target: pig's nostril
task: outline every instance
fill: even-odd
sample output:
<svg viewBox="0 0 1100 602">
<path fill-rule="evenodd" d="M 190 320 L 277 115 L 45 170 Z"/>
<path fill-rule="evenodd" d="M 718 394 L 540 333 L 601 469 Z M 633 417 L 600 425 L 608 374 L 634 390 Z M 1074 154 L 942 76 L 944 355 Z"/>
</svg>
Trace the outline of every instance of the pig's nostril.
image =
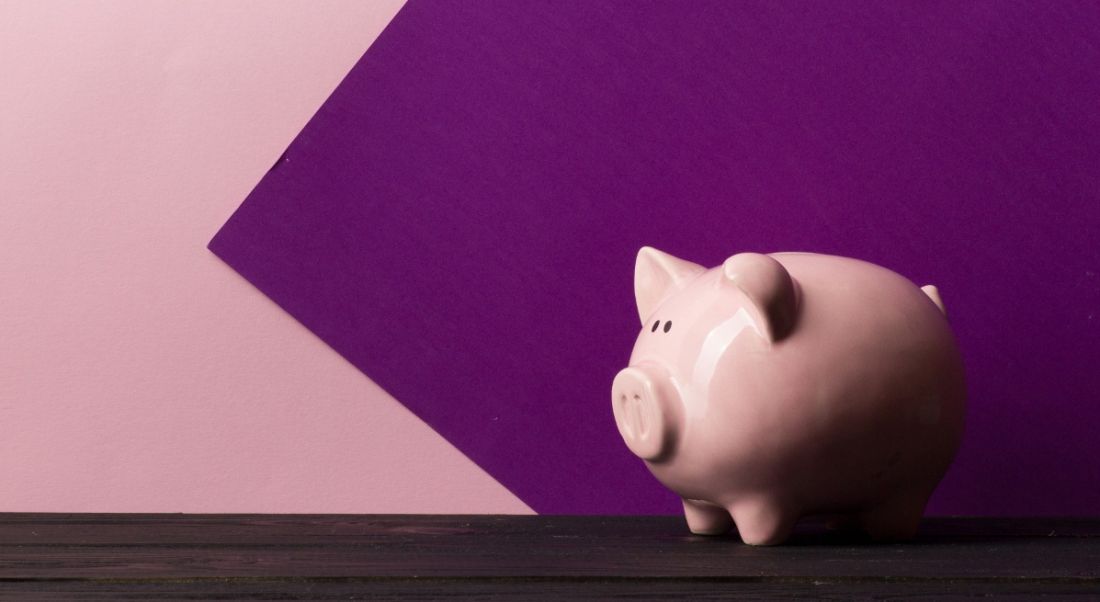
<svg viewBox="0 0 1100 602">
<path fill-rule="evenodd" d="M 635 429 L 639 437 L 645 437 L 648 433 L 648 428 L 646 417 L 646 408 L 643 407 L 641 397 L 636 394 L 633 397 L 633 405 Z"/>
</svg>

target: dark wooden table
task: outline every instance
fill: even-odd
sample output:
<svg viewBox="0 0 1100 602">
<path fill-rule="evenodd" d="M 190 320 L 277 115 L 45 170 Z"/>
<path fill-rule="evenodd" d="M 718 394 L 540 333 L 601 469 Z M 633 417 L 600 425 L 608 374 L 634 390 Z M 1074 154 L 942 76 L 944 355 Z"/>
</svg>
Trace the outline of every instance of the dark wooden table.
<svg viewBox="0 0 1100 602">
<path fill-rule="evenodd" d="M 1040 519 L 928 518 L 915 542 L 876 545 L 851 534 L 829 532 L 816 523 L 802 524 L 788 545 L 760 548 L 743 545 L 735 536 L 714 538 L 689 535 L 680 517 L 572 517 L 536 516 L 65 514 L 0 514 L 0 598 L 24 600 L 61 599 L 433 599 L 468 597 L 480 599 L 556 599 L 564 597 L 648 599 L 754 597 L 810 597 L 842 599 L 905 596 L 939 599 L 990 594 L 1028 598 L 1051 594 L 1100 601 L 1100 519 Z"/>
</svg>

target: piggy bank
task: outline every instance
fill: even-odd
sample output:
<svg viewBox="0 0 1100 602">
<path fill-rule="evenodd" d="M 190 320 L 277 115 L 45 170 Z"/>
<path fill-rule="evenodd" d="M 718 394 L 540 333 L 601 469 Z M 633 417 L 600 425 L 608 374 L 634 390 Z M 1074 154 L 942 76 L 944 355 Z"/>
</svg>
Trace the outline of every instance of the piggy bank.
<svg viewBox="0 0 1100 602">
<path fill-rule="evenodd" d="M 687 525 L 694 534 L 721 534 L 735 526 L 745 543 L 764 545 L 783 543 L 800 517 L 818 515 L 865 530 L 873 539 L 902 539 L 914 535 L 928 499 L 949 466 L 961 441 L 966 402 L 963 364 L 936 287 L 919 287 L 888 269 L 855 259 L 811 253 L 737 254 L 711 270 L 645 246 L 636 258 L 634 289 L 642 327 L 627 367 L 618 373 L 612 385 L 613 416 L 628 448 L 643 460 L 656 478 L 682 498 Z"/>
</svg>

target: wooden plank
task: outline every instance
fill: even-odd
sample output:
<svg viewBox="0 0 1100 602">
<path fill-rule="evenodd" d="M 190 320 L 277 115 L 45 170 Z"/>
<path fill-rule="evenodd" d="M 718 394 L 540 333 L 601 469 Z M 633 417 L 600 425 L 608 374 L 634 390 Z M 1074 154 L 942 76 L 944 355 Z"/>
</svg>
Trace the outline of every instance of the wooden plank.
<svg viewBox="0 0 1100 602">
<path fill-rule="evenodd" d="M 341 577 L 346 576 L 394 577 L 523 576 L 550 577 L 788 577 L 995 578 L 1005 576 L 1036 579 L 1097 577 L 1100 565 L 1100 549 L 1080 544 L 1089 540 L 1074 540 L 1074 545 L 926 545 L 910 548 L 819 547 L 744 549 L 708 544 L 633 550 L 599 547 L 574 548 L 567 545 L 537 548 L 429 545 L 396 542 L 386 546 L 339 546 L 287 547 L 95 546 L 5 546 L 0 554 L 0 578 L 105 577 L 109 578 L 247 576 Z"/>
<path fill-rule="evenodd" d="M 654 580 L 636 579 L 623 580 L 451 579 L 273 580 L 150 581 L 146 580 L 87 582 L 0 582 L 0 598 L 24 601 L 63 600 L 197 600 L 277 599 L 282 600 L 453 600 L 460 598 L 484 600 L 528 600 L 532 602 L 569 599 L 674 600 L 727 600 L 733 597 L 748 599 L 821 599 L 828 600 L 877 599 L 902 597 L 932 600 L 959 600 L 990 596 L 1000 599 L 1032 600 L 1041 597 L 1057 596 L 1064 600 L 1096 600 L 1099 593 L 1095 584 L 1080 583 L 1015 581 L 977 582 L 944 580 L 936 581 L 754 580 L 731 581 L 683 579 Z"/>
<path fill-rule="evenodd" d="M 813 521 L 801 525 L 789 545 L 759 548 L 744 545 L 734 537 L 711 538 L 689 535 L 679 517 L 252 515 L 138 515 L 0 514 L 0 595 L 21 599 L 45 599 L 80 592 L 85 599 L 117 599 L 149 597 L 265 597 L 276 593 L 292 599 L 352 598 L 361 595 L 381 599 L 428 598 L 462 594 L 484 597 L 542 599 L 566 595 L 666 597 L 718 594 L 837 597 L 898 593 L 933 596 L 986 594 L 1030 596 L 1053 593 L 1100 597 L 1100 519 L 927 519 L 916 541 L 900 544 L 875 544 L 850 534 L 829 532 Z"/>
<path fill-rule="evenodd" d="M 347 540 L 357 544 L 368 538 L 390 538 L 406 536 L 457 535 L 476 534 L 495 537 L 522 536 L 558 536 L 605 540 L 610 538 L 637 541 L 690 537 L 680 516 L 611 517 L 596 516 L 427 515 L 144 514 L 0 513 L 0 545 L 23 544 L 165 544 L 182 543 L 302 544 L 311 542 L 336 543 Z M 924 520 L 918 540 L 948 541 L 1032 537 L 1100 537 L 1100 518 L 1063 518 L 930 517 Z M 843 538 L 825 531 L 818 521 L 801 522 L 791 541 L 791 545 L 813 545 L 819 542 L 833 543 Z"/>
</svg>

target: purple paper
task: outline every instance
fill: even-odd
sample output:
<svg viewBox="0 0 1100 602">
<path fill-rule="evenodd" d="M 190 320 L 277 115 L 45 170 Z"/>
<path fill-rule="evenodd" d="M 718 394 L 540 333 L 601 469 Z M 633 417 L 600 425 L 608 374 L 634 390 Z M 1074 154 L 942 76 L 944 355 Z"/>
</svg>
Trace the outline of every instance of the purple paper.
<svg viewBox="0 0 1100 602">
<path fill-rule="evenodd" d="M 209 245 L 214 252 L 536 510 L 545 513 L 659 513 L 679 511 L 678 502 L 629 454 L 612 421 L 609 384 L 627 359 L 638 329 L 632 290 L 634 253 L 647 244 L 708 266 L 735 252 L 808 250 L 863 258 L 940 288 L 964 352 L 971 396 L 966 442 L 929 511 L 964 514 L 1095 514 L 1100 512 L 1100 59 L 1100 4 L 1060 2 L 883 3 L 613 2 L 439 2 L 411 0 Z"/>
</svg>

